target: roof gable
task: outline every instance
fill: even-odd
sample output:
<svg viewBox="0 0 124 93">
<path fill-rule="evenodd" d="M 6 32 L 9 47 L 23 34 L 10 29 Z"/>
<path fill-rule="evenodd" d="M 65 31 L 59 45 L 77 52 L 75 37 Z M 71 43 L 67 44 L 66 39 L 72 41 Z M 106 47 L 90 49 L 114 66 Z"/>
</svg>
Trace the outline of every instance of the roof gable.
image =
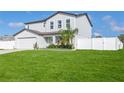
<svg viewBox="0 0 124 93">
<path fill-rule="evenodd" d="M 13 35 L 14 36 L 16 36 L 21 33 L 25 31 L 38 35 L 37 31 L 35 31 L 27 29 L 23 29 Z"/>
<path fill-rule="evenodd" d="M 34 21 L 25 23 L 26 24 L 41 23 L 40 22 L 42 23 L 43 22 L 44 22 L 58 14 L 63 14 L 76 17 L 85 16 L 86 16 L 91 26 L 93 26 L 93 24 L 92 24 L 90 19 L 89 18 L 87 13 L 81 14 L 74 14 L 60 11 L 57 12 L 45 19 L 41 20 Z"/>
<path fill-rule="evenodd" d="M 65 12 L 57 11 L 59 12 L 57 12 L 50 16 L 45 19 L 41 20 L 34 21 L 25 23 L 26 24 L 30 24 L 35 23 L 44 22 L 56 15 L 59 14 L 64 14 L 76 17 L 78 15 L 74 14 L 73 14 Z"/>
</svg>

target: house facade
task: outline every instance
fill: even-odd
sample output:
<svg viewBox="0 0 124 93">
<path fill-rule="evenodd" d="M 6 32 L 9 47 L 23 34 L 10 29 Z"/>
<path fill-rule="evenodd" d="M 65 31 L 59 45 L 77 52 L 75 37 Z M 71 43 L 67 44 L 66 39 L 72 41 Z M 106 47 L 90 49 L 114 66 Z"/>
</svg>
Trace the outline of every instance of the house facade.
<svg viewBox="0 0 124 93">
<path fill-rule="evenodd" d="M 86 13 L 82 14 L 74 14 L 63 12 L 56 12 L 56 13 L 43 20 L 34 21 L 25 23 L 25 28 L 18 32 L 14 35 L 15 39 L 15 48 L 18 49 L 33 49 L 34 44 L 37 43 L 38 47 L 41 48 L 46 48 L 48 45 L 53 44 L 57 44 L 58 41 L 60 37 L 61 36 L 57 33 L 62 29 L 67 29 L 67 27 L 70 27 L 72 29 L 78 29 L 78 32 L 75 36 L 73 40 L 74 47 L 76 44 L 76 39 L 79 38 L 91 38 L 92 36 L 92 26 L 93 26 L 87 14 Z"/>
</svg>

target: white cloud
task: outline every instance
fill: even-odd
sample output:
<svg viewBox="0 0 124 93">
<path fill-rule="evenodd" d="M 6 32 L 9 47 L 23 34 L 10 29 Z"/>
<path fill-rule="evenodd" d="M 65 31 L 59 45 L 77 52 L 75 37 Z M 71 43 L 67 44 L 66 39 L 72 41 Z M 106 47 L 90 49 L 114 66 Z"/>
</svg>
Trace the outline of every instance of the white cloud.
<svg viewBox="0 0 124 93">
<path fill-rule="evenodd" d="M 113 18 L 111 17 L 113 16 L 108 15 L 104 16 L 102 19 L 103 21 L 107 21 Z"/>
<path fill-rule="evenodd" d="M 101 19 L 106 22 L 107 22 L 107 23 L 110 27 L 112 31 L 120 32 L 124 32 L 124 25 L 120 25 L 114 20 L 112 16 L 108 15 L 106 16 L 105 16 Z"/>
<path fill-rule="evenodd" d="M 113 31 L 122 32 L 124 32 L 124 26 L 119 26 L 115 21 L 111 21 L 113 22 L 110 22 L 111 28 Z"/>
<path fill-rule="evenodd" d="M 95 37 L 100 36 L 102 36 L 100 33 L 96 32 L 93 33 L 93 34 Z"/>
<path fill-rule="evenodd" d="M 24 23 L 20 22 L 11 22 L 7 24 L 9 25 L 8 26 L 12 28 L 23 27 L 24 25 Z"/>
</svg>

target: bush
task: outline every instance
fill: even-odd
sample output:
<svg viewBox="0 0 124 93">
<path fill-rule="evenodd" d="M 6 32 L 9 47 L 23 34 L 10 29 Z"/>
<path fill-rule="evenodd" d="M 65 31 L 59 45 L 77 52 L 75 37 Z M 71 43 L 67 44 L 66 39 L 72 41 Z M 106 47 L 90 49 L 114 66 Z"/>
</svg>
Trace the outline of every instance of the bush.
<svg viewBox="0 0 124 93">
<path fill-rule="evenodd" d="M 62 48 L 71 49 L 73 48 L 73 45 L 58 45 L 58 48 Z"/>
<path fill-rule="evenodd" d="M 72 49 L 73 47 L 74 46 L 70 44 L 68 45 L 56 45 L 52 44 L 47 47 L 48 48 L 61 48 L 68 49 Z"/>
<path fill-rule="evenodd" d="M 47 47 L 48 48 L 57 48 L 57 45 L 52 44 Z"/>
</svg>

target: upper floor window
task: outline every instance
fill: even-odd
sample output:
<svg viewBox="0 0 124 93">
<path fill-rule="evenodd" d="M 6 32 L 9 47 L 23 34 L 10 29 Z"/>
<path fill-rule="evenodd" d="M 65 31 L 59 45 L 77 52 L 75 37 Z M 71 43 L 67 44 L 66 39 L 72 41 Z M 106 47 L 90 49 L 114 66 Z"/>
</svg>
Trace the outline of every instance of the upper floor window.
<svg viewBox="0 0 124 93">
<path fill-rule="evenodd" d="M 66 27 L 69 28 L 70 28 L 70 19 L 66 19 Z"/>
<path fill-rule="evenodd" d="M 50 29 L 53 29 L 54 27 L 54 22 L 50 22 Z"/>
<path fill-rule="evenodd" d="M 29 29 L 29 25 L 26 25 L 25 28 L 28 29 Z"/>
<path fill-rule="evenodd" d="M 43 27 L 45 27 L 46 23 L 45 21 L 43 24 Z"/>
<path fill-rule="evenodd" d="M 60 20 L 58 20 L 58 28 L 61 28 L 62 26 L 62 21 Z"/>
</svg>

